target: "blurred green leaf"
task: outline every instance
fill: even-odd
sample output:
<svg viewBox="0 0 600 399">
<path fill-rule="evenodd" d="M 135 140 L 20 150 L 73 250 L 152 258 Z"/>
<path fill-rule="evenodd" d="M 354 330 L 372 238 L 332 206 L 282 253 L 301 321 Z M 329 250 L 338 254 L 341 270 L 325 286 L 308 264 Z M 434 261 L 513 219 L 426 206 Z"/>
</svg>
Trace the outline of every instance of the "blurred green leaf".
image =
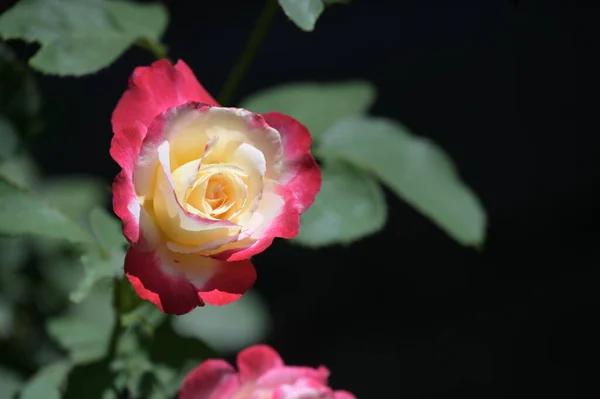
<svg viewBox="0 0 600 399">
<path fill-rule="evenodd" d="M 222 355 L 210 347 L 203 341 L 199 339 L 182 336 L 175 332 L 172 326 L 172 320 L 176 318 L 175 316 L 168 316 L 167 322 L 161 324 L 156 330 L 153 338 L 149 345 L 151 361 L 155 364 L 163 364 L 178 370 L 185 362 L 192 361 L 198 363 L 202 360 L 209 358 L 218 358 Z M 169 345 L 161 345 L 160 342 L 169 342 Z"/>
<path fill-rule="evenodd" d="M 279 3 L 286 15 L 300 28 L 305 31 L 313 31 L 317 19 L 323 11 L 325 6 L 322 0 L 279 0 Z"/>
<path fill-rule="evenodd" d="M 107 185 L 99 179 L 90 177 L 77 176 L 46 178 L 33 187 L 43 198 L 81 226 L 89 230 L 90 226 L 90 211 L 97 206 L 103 206 L 108 202 L 110 191 Z M 56 262 L 65 263 L 65 257 L 76 260 L 79 264 L 79 256 L 66 256 L 62 253 L 69 249 L 64 241 L 45 237 L 37 237 L 33 243 L 35 249 L 45 263 Z M 73 281 L 73 277 L 68 280 Z"/>
<path fill-rule="evenodd" d="M 126 241 L 122 234 L 118 220 L 103 209 L 101 208 L 94 208 L 90 214 L 90 225 L 93 233 L 99 244 L 99 248 L 94 248 L 90 250 L 81 257 L 81 261 L 83 265 L 84 277 L 80 282 L 78 288 L 70 295 L 70 299 L 75 302 L 81 302 L 98 282 L 109 278 L 122 276 L 123 272 L 123 266 L 125 254 L 124 247 Z"/>
<path fill-rule="evenodd" d="M 83 365 L 78 365 L 69 373 L 66 391 L 62 399 L 118 399 L 119 397 L 114 390 L 114 383 L 115 376 L 110 367 L 111 359 L 102 359 L 102 360 Z"/>
<path fill-rule="evenodd" d="M 109 214 L 106 210 L 98 207 L 92 209 L 90 216 L 90 224 L 93 232 L 98 241 L 105 252 L 109 253 L 116 250 L 122 250 L 127 243 L 127 242 L 122 232 L 121 223 L 113 214 Z"/>
<path fill-rule="evenodd" d="M 0 339 L 6 339 L 11 335 L 13 327 L 13 308 L 12 304 L 6 301 L 0 296 Z"/>
<path fill-rule="evenodd" d="M 132 329 L 127 329 L 121 335 L 119 340 L 116 359 L 111 363 L 111 369 L 117 376 L 115 380 L 115 386 L 119 392 L 126 389 L 131 399 L 168 399 L 173 398 L 179 389 L 185 376 L 191 369 L 199 364 L 199 360 L 183 360 L 175 367 L 152 360 L 148 352 L 148 348 L 166 342 L 162 340 L 145 340 Z M 169 347 L 177 342 L 169 341 Z"/>
<path fill-rule="evenodd" d="M 61 399 L 64 388 L 64 384 L 73 365 L 69 360 L 62 360 L 46 366 L 41 369 L 29 380 L 25 384 L 21 392 L 20 399 Z"/>
<path fill-rule="evenodd" d="M 0 143 L 2 143 L 0 146 L 0 162 L 10 157 L 16 150 L 18 143 L 17 133 L 13 125 L 9 120 L 5 118 L 0 115 Z"/>
<path fill-rule="evenodd" d="M 22 378 L 12 371 L 2 367 L 0 367 L 0 398 L 5 399 L 10 399 L 14 398 L 14 395 L 18 392 L 22 385 Z"/>
<path fill-rule="evenodd" d="M 4 270 L 12 272 L 19 269 L 25 262 L 28 258 L 29 252 L 28 243 L 25 237 L 0 237 L 0 270 Z"/>
<path fill-rule="evenodd" d="M 30 42 L 36 42 L 41 45 L 40 49 L 29 61 L 30 65 L 40 71 L 49 74 L 77 76 L 96 72 L 112 63 L 129 47 L 138 39 L 158 41 L 162 35 L 168 23 L 168 14 L 165 6 L 161 3 L 143 4 L 123 1 L 95 0 L 22 0 L 0 15 L 0 36 L 6 39 L 20 39 Z"/>
<path fill-rule="evenodd" d="M 0 42 L 0 115 L 10 120 L 18 132 L 26 134 L 30 134 L 38 132 L 42 126 L 39 119 L 40 99 L 40 95 L 32 74 L 17 58 L 11 49 L 5 44 Z"/>
<path fill-rule="evenodd" d="M 362 114 L 366 113 L 374 102 L 376 97 L 376 89 L 372 84 L 362 81 L 349 81 L 333 83 L 293 83 L 281 85 L 261 91 L 250 96 L 240 103 L 241 107 L 257 113 L 266 113 L 272 111 L 277 111 L 291 116 L 297 119 L 309 129 L 313 137 L 318 139 L 321 135 L 339 119 L 343 117 Z"/>
<path fill-rule="evenodd" d="M 71 293 L 70 298 L 72 301 L 78 303 L 85 299 L 94 286 L 101 281 L 108 279 L 117 275 L 123 262 L 124 256 L 113 253 L 108 258 L 104 255 L 94 250 L 81 256 L 81 261 L 83 268 L 84 277 L 79 283 L 75 291 Z"/>
<path fill-rule="evenodd" d="M 336 3 L 347 3 L 349 0 L 278 0 L 281 7 L 286 15 L 300 28 L 305 31 L 313 31 L 317 20 L 324 10 L 326 6 Z"/>
<path fill-rule="evenodd" d="M 347 244 L 378 231 L 386 224 L 387 208 L 384 194 L 378 182 L 367 174 L 348 164 L 333 161 L 326 163 L 322 168 L 322 186 L 313 205 L 301 216 L 300 232 L 293 242 L 313 247 L 319 247 L 338 243 Z"/>
<path fill-rule="evenodd" d="M 39 182 L 40 173 L 33 159 L 25 153 L 21 153 L 3 162 L 0 163 L 0 179 L 5 179 L 16 184 L 24 187 L 31 188 Z"/>
<path fill-rule="evenodd" d="M 382 118 L 351 117 L 340 121 L 324 134 L 318 152 L 326 158 L 337 158 L 345 160 L 373 173 L 378 177 L 402 198 L 436 223 L 452 237 L 464 245 L 481 246 L 485 239 L 487 217 L 484 209 L 478 198 L 468 186 L 462 182 L 452 161 L 439 146 L 427 139 L 415 136 L 399 123 Z"/>
<path fill-rule="evenodd" d="M 213 306 L 208 305 L 200 307 L 189 313 L 172 319 L 172 326 L 174 331 L 184 337 L 192 337 L 202 340 L 218 351 L 224 353 L 234 353 L 250 345 L 258 343 L 266 337 L 271 327 L 271 319 L 265 303 L 256 291 L 250 290 L 241 298 L 233 303 L 223 307 Z"/>
<path fill-rule="evenodd" d="M 22 187 L 0 176 L 0 234 L 10 235 L 31 234 L 64 239 L 74 242 L 84 242 L 90 240 L 90 236 L 73 221 L 65 215 L 45 202 L 41 197 Z"/>
<path fill-rule="evenodd" d="M 149 337 L 153 336 L 157 327 L 158 327 L 166 320 L 167 315 L 156 308 L 153 304 L 147 302 L 143 302 L 134 309 L 126 313 L 124 308 L 121 318 L 121 322 L 124 328 L 137 330 L 141 330 Z M 130 286 L 127 279 L 122 279 L 121 285 L 125 285 L 125 281 Z"/>
<path fill-rule="evenodd" d="M 22 299 L 26 294 L 28 286 L 27 276 L 19 270 L 24 266 L 29 257 L 29 242 L 26 237 L 19 236 L 17 237 L 0 237 L 0 290 L 6 299 L 13 303 Z M 0 326 L 0 337 L 2 334 Z"/>
<path fill-rule="evenodd" d="M 115 314 L 112 304 L 112 285 L 97 285 L 87 298 L 79 304 L 73 305 L 65 315 L 50 319 L 47 323 L 47 330 L 50 336 L 54 340 L 64 349 L 68 352 L 71 359 L 78 364 L 90 363 L 103 358 L 107 353 L 115 319 Z"/>
<path fill-rule="evenodd" d="M 162 399 L 173 398 L 180 388 L 186 375 L 201 362 L 192 360 L 184 362 L 181 367 L 177 370 L 171 367 L 161 364 L 154 364 L 153 369 L 153 374 L 160 385 L 152 392 L 152 399 Z"/>
<path fill-rule="evenodd" d="M 121 334 L 117 349 L 117 358 L 111 363 L 111 369 L 117 376 L 115 383 L 117 390 L 121 391 L 126 389 L 131 398 L 141 398 L 142 381 L 146 374 L 151 373 L 153 366 L 148 354 L 140 343 L 137 336 L 131 331 Z"/>
<path fill-rule="evenodd" d="M 145 304 L 150 306 L 150 304 L 144 301 L 138 296 L 130 282 L 127 278 L 119 278 L 118 290 L 118 303 L 117 305 L 119 314 L 124 316 L 134 312 L 136 310 L 141 306 Z M 116 274 L 122 275 L 124 258 L 123 257 L 118 265 L 118 271 Z M 162 316 L 163 312 L 158 311 Z M 153 314 L 147 317 L 151 317 L 155 314 Z M 153 305 L 152 308 L 156 308 Z"/>
<path fill-rule="evenodd" d="M 54 291 L 62 298 L 67 298 L 79 285 L 83 278 L 83 269 L 80 258 L 81 256 L 66 254 L 59 254 L 51 255 L 43 254 L 40 260 L 39 269 L 43 279 L 43 283 Z"/>
<path fill-rule="evenodd" d="M 50 203 L 54 205 L 68 216 L 79 222 L 87 223 L 89 215 L 93 208 L 106 205 L 110 197 L 110 191 L 107 184 L 99 179 L 91 177 L 75 176 L 44 179 L 39 188 L 40 194 Z"/>
</svg>

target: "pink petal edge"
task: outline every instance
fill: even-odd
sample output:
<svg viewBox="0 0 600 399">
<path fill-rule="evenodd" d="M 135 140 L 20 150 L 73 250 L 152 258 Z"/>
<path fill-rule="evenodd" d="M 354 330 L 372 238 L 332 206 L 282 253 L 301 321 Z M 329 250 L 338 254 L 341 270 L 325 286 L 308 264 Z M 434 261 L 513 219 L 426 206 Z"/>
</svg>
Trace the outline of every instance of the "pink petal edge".
<svg viewBox="0 0 600 399">
<path fill-rule="evenodd" d="M 131 76 L 129 82 L 129 87 L 122 96 L 115 109 L 112 116 L 113 131 L 117 134 L 137 121 L 148 126 L 155 117 L 166 110 L 191 101 L 199 102 L 214 106 L 218 105 L 212 96 L 201 85 L 187 64 L 179 59 L 174 66 L 166 58 L 155 62 L 149 66 L 137 67 Z"/>
<path fill-rule="evenodd" d="M 270 126 L 279 131 L 282 138 L 284 151 L 285 165 L 284 180 L 280 182 L 287 186 L 294 194 L 298 201 L 299 212 L 303 213 L 307 208 L 311 206 L 321 186 L 321 171 L 316 161 L 311 153 L 312 138 L 307 128 L 295 119 L 289 116 L 276 112 L 270 112 L 262 115 L 265 120 Z"/>
<path fill-rule="evenodd" d="M 256 279 L 256 273 L 255 269 L 249 260 L 234 262 L 220 262 L 214 270 L 210 278 L 200 287 L 196 287 L 184 273 L 167 273 L 162 263 L 161 256 L 158 251 L 143 252 L 135 245 L 130 247 L 125 258 L 125 273 L 139 297 L 154 303 L 162 312 L 179 315 L 186 314 L 198 306 L 203 306 L 205 302 L 216 306 L 228 304 L 240 298 L 254 283 Z M 198 256 L 199 260 L 204 257 Z"/>
<path fill-rule="evenodd" d="M 230 397 L 239 387 L 238 377 L 232 366 L 223 360 L 219 359 L 210 359 L 203 362 L 185 377 L 179 395 L 179 399 L 218 399 Z"/>
<path fill-rule="evenodd" d="M 264 374 L 273 369 L 279 368 L 284 366 L 284 362 L 278 353 L 274 349 L 267 345 L 254 345 L 240 352 L 237 357 L 237 365 L 240 375 L 240 379 L 243 384 L 249 381 L 255 381 Z"/>
<path fill-rule="evenodd" d="M 268 248 L 276 237 L 285 238 L 293 238 L 298 234 L 300 222 L 300 213 L 299 215 L 297 200 L 292 191 L 285 186 L 279 185 L 276 190 L 277 194 L 283 198 L 284 204 L 279 214 L 275 219 L 270 226 L 266 228 L 253 244 L 245 248 L 239 248 L 222 252 L 213 256 L 218 259 L 229 261 L 237 261 L 249 258 L 262 252 Z"/>
</svg>

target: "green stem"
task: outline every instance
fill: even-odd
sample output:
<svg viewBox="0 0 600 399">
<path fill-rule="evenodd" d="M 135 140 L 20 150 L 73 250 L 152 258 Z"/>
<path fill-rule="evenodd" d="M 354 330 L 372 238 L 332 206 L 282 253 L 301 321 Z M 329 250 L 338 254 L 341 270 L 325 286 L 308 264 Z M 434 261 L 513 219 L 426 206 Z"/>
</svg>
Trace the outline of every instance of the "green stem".
<svg viewBox="0 0 600 399">
<path fill-rule="evenodd" d="M 157 60 L 164 59 L 169 59 L 168 54 L 167 47 L 159 41 L 150 40 L 146 39 L 139 39 L 134 43 L 139 47 L 151 53 Z"/>
<path fill-rule="evenodd" d="M 218 98 L 218 102 L 223 105 L 228 105 L 235 93 L 239 85 L 245 76 L 249 67 L 254 59 L 257 51 L 265 37 L 275 16 L 279 6 L 276 0 L 266 0 L 266 3 L 254 28 L 251 33 L 245 48 L 243 52 L 229 74 Z"/>
</svg>

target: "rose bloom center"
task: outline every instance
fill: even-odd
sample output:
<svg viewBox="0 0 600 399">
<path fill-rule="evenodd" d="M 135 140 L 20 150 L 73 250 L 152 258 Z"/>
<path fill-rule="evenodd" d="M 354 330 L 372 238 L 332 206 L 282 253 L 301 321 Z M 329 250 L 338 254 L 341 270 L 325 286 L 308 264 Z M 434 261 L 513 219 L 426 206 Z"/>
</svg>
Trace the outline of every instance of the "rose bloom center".
<svg viewBox="0 0 600 399">
<path fill-rule="evenodd" d="M 237 216 L 248 200 L 247 184 L 248 186 L 248 175 L 240 168 L 232 164 L 218 163 L 203 165 L 199 159 L 188 163 L 176 169 L 173 173 L 176 193 L 181 193 L 178 198 L 186 211 L 206 218 L 213 219 L 229 220 Z M 197 170 L 196 178 L 189 184 L 185 178 Z"/>
</svg>

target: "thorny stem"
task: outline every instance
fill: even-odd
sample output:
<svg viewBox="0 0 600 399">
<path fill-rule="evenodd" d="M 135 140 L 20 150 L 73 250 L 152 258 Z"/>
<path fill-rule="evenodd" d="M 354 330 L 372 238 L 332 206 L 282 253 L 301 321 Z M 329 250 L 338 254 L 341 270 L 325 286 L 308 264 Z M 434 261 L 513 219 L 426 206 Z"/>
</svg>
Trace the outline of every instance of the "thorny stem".
<svg viewBox="0 0 600 399">
<path fill-rule="evenodd" d="M 266 3 L 255 26 L 252 31 L 243 52 L 229 74 L 220 94 L 217 99 L 220 104 L 227 106 L 230 102 L 256 55 L 257 51 L 265 37 L 275 16 L 278 9 L 278 5 L 277 0 L 266 0 Z"/>
</svg>

